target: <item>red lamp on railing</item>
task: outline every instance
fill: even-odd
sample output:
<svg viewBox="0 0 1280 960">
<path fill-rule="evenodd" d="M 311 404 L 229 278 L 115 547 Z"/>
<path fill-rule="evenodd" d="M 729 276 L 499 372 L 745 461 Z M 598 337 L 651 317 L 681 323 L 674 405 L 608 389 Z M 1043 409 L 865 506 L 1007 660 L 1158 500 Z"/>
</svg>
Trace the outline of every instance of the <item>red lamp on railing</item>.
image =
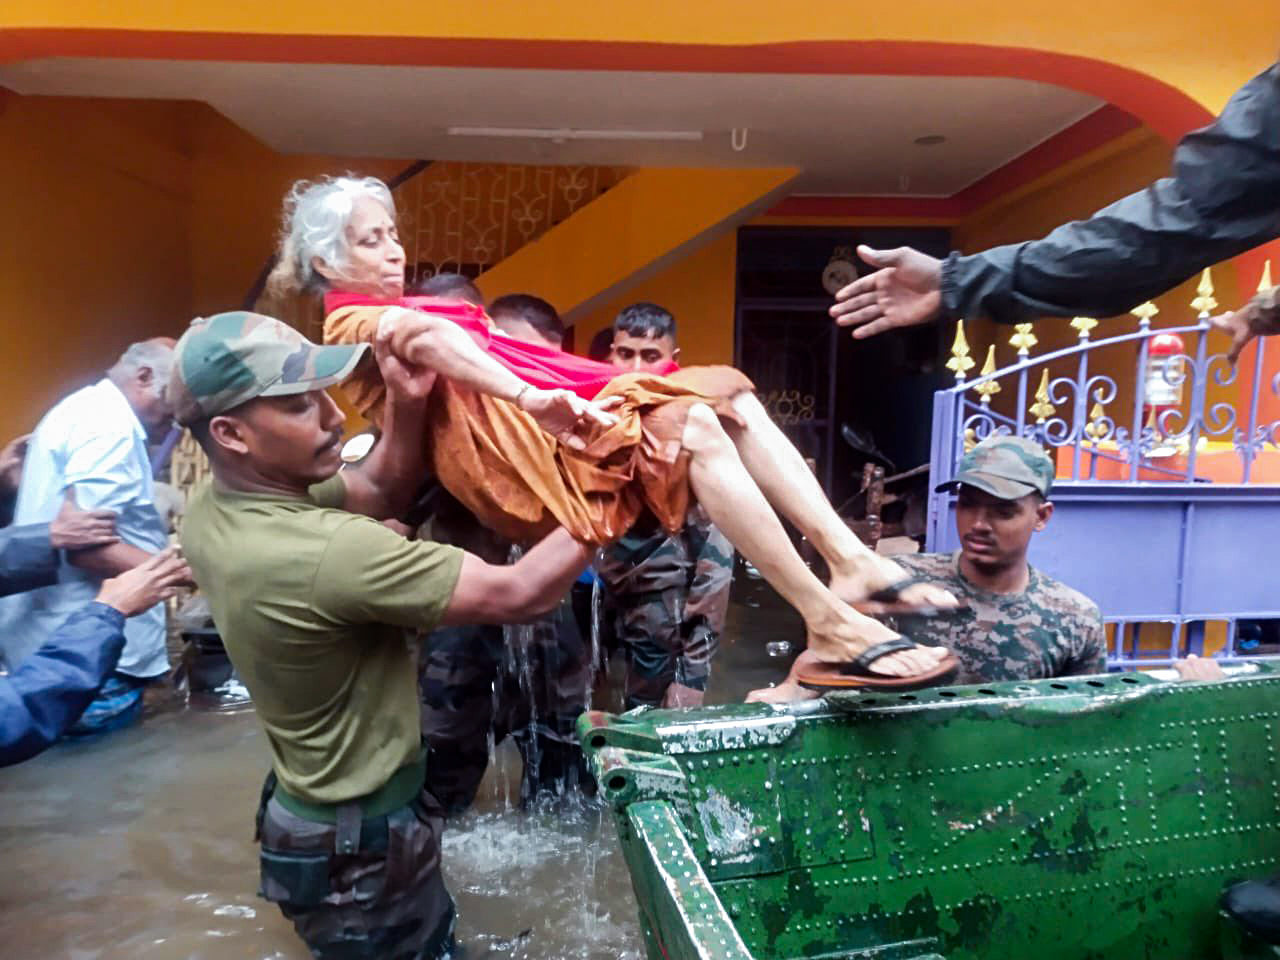
<svg viewBox="0 0 1280 960">
<path fill-rule="evenodd" d="M 1178 365 L 1171 358 L 1184 355 L 1184 342 L 1179 335 L 1171 333 L 1160 333 L 1151 338 L 1148 345 L 1148 359 L 1144 382 L 1144 395 L 1143 418 L 1145 423 L 1152 424 L 1159 430 L 1159 418 L 1166 411 L 1181 406 L 1184 376 Z"/>
</svg>

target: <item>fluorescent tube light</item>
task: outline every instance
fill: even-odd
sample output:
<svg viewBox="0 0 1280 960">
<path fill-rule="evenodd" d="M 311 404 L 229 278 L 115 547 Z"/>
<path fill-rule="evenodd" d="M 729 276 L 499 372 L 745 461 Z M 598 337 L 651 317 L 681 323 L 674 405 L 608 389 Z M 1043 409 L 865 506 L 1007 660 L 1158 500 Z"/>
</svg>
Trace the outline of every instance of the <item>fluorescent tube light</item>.
<svg viewBox="0 0 1280 960">
<path fill-rule="evenodd" d="M 447 135 L 477 137 L 548 140 L 559 142 L 573 140 L 624 141 L 702 141 L 704 132 L 695 130 L 596 130 L 561 128 L 535 128 L 451 126 L 446 129 Z"/>
</svg>

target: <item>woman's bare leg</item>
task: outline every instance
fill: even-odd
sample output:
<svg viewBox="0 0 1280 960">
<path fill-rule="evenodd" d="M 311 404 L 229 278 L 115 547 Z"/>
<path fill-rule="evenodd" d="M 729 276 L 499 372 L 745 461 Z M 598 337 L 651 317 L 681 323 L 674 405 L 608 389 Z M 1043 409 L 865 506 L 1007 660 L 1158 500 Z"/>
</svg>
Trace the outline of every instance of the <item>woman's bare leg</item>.
<svg viewBox="0 0 1280 960">
<path fill-rule="evenodd" d="M 727 538 L 778 592 L 802 615 L 806 625 L 810 650 L 821 659 L 836 662 L 849 661 L 869 646 L 898 636 L 881 623 L 856 612 L 821 583 L 799 557 L 778 518 L 744 466 L 733 443 L 710 407 L 700 404 L 690 408 L 682 444 L 690 453 L 690 484 L 695 497 Z M 924 672 L 934 667 L 945 653 L 941 648 L 920 648 L 875 660 L 874 670 L 888 675 L 903 676 Z"/>
<path fill-rule="evenodd" d="M 733 407 L 746 423 L 745 428 L 733 425 L 727 427 L 745 467 L 770 503 L 794 524 L 819 552 L 830 567 L 832 592 L 847 602 L 857 602 L 875 590 L 905 577 L 901 569 L 863 544 L 844 521 L 837 515 L 813 473 L 792 443 L 774 423 L 753 393 L 739 394 L 733 401 Z M 915 602 L 949 605 L 955 601 L 944 591 L 921 584 L 906 595 Z"/>
</svg>

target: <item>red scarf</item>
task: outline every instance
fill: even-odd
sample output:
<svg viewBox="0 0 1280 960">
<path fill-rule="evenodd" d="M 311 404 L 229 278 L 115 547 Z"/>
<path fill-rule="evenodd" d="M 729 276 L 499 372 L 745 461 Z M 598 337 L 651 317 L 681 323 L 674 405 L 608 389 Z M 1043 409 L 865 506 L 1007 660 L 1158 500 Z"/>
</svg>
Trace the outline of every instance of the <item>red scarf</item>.
<svg viewBox="0 0 1280 960">
<path fill-rule="evenodd" d="M 398 306 L 448 318 L 468 332 L 482 349 L 527 383 L 542 389 L 569 389 L 585 399 L 592 399 L 620 372 L 612 365 L 576 356 L 558 349 L 515 339 L 492 327 L 492 322 L 483 309 L 462 301 L 425 296 L 411 296 L 383 299 L 341 292 L 331 292 L 325 295 L 324 306 L 326 315 L 339 308 L 355 306 Z M 666 376 L 680 368 L 672 361 L 657 374 Z"/>
</svg>

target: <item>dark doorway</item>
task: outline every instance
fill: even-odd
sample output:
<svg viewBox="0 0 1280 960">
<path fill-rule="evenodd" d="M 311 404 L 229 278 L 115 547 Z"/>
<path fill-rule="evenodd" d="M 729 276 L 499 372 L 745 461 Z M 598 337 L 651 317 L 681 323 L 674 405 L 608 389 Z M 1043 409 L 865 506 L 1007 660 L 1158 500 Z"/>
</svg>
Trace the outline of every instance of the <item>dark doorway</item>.
<svg viewBox="0 0 1280 960">
<path fill-rule="evenodd" d="M 950 231 L 940 228 L 829 228 L 745 227 L 738 233 L 736 333 L 736 364 L 754 380 L 765 404 L 804 455 L 815 460 L 819 477 L 832 500 L 838 503 L 855 493 L 862 465 L 870 460 L 883 464 L 888 472 L 904 471 L 928 461 L 933 391 L 946 385 L 944 327 L 930 326 L 895 332 L 855 343 L 846 330 L 837 327 L 826 312 L 833 299 L 822 286 L 823 272 L 836 249 L 864 243 L 881 248 L 908 245 L 939 257 L 950 250 Z M 855 434 L 853 445 L 844 439 L 845 426 Z M 860 275 L 871 268 L 857 260 Z"/>
</svg>

